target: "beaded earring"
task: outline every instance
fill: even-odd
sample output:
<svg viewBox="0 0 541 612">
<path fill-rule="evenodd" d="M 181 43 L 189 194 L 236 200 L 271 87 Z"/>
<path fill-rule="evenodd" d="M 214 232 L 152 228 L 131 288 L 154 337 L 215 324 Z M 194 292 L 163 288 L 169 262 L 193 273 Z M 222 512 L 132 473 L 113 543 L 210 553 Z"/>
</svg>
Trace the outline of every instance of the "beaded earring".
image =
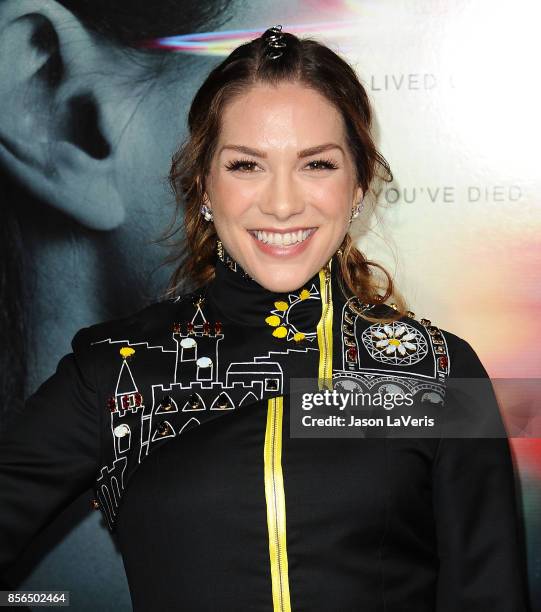
<svg viewBox="0 0 541 612">
<path fill-rule="evenodd" d="M 351 223 L 353 219 L 357 217 L 362 209 L 364 205 L 364 201 L 362 200 L 361 200 L 352 211 L 350 217 L 349 223 Z"/>
<path fill-rule="evenodd" d="M 204 202 L 201 206 L 200 211 L 201 213 L 204 217 L 206 221 L 212 221 L 213 219 L 213 215 L 212 211 L 209 206 L 205 203 Z M 208 196 L 205 194 L 204 198 L 208 201 L 209 201 Z"/>
</svg>

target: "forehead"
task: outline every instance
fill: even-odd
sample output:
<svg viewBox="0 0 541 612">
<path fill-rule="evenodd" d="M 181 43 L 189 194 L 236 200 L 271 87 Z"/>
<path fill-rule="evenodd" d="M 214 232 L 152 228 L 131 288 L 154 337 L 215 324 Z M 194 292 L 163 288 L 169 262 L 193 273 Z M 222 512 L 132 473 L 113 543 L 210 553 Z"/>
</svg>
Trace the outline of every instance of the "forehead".
<svg viewBox="0 0 541 612">
<path fill-rule="evenodd" d="M 304 143 L 309 145 L 318 144 L 321 139 L 332 139 L 343 141 L 344 135 L 344 124 L 340 113 L 330 101 L 317 91 L 300 83 L 281 83 L 277 85 L 258 84 L 232 99 L 224 109 L 221 122 L 221 140 L 238 144 L 246 144 L 250 142 L 270 146 L 284 146 L 288 143 Z"/>
</svg>

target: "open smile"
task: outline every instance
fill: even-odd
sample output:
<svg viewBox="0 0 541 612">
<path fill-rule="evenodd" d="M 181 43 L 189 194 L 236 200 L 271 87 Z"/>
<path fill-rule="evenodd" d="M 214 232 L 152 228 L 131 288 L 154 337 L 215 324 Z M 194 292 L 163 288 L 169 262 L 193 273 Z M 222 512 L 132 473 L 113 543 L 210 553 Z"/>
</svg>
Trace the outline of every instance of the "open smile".
<svg viewBox="0 0 541 612">
<path fill-rule="evenodd" d="M 257 241 L 267 245 L 279 247 L 290 246 L 301 243 L 308 239 L 316 230 L 316 227 L 301 229 L 303 228 L 284 231 L 262 230 L 248 230 Z"/>
</svg>

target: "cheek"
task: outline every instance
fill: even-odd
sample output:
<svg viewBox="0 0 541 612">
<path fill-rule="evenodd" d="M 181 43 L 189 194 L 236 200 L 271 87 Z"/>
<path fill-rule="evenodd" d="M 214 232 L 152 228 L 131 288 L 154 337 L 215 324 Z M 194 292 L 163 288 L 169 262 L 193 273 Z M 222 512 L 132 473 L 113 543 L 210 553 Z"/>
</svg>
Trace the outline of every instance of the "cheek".
<svg viewBox="0 0 541 612">
<path fill-rule="evenodd" d="M 255 193 L 254 184 L 249 181 L 243 181 L 227 175 L 219 175 L 217 179 L 213 181 L 213 189 L 214 197 L 217 206 L 224 210 L 233 212 L 238 214 L 250 205 L 250 203 L 255 201 Z"/>
<path fill-rule="evenodd" d="M 248 201 L 236 196 L 236 192 L 232 194 L 224 192 L 219 193 L 215 191 L 214 212 L 214 223 L 217 229 L 229 233 L 235 232 L 242 225 L 245 218 L 250 207 Z"/>
<path fill-rule="evenodd" d="M 306 192 L 319 200 L 331 198 L 336 201 L 347 201 L 351 196 L 351 190 L 352 180 L 347 172 L 339 170 L 305 182 L 304 187 Z"/>
<path fill-rule="evenodd" d="M 311 190 L 310 199 L 330 222 L 333 221 L 341 224 L 349 219 L 350 203 L 351 194 L 345 181 L 325 181 L 327 182 L 316 190 Z"/>
</svg>

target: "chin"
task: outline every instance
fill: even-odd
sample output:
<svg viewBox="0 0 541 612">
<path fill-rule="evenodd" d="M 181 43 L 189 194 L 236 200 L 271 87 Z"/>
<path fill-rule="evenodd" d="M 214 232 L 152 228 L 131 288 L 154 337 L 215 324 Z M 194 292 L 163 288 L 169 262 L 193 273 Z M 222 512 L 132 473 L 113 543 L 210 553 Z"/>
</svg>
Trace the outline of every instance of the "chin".
<svg viewBox="0 0 541 612">
<path fill-rule="evenodd" d="M 277 264 L 276 269 L 274 274 L 270 272 L 268 266 L 265 267 L 263 272 L 259 274 L 256 269 L 253 275 L 261 285 L 270 290 L 279 293 L 285 293 L 299 289 L 307 279 L 311 277 L 305 270 L 305 265 L 298 263 L 294 271 L 290 265 L 290 274 L 284 273 L 284 265 Z"/>
</svg>

